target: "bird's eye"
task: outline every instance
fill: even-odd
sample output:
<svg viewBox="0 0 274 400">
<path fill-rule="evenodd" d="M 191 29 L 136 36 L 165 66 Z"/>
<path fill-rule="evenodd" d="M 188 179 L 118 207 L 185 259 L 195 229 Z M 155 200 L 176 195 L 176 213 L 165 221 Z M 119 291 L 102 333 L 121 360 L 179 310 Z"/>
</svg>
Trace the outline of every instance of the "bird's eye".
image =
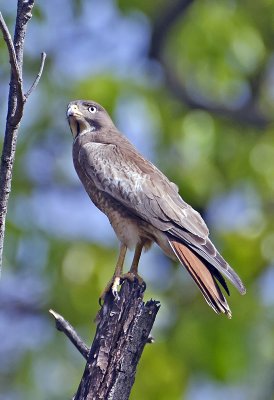
<svg viewBox="0 0 274 400">
<path fill-rule="evenodd" d="M 94 106 L 92 106 L 88 108 L 88 111 L 91 113 L 96 113 L 97 112 L 97 108 Z"/>
</svg>

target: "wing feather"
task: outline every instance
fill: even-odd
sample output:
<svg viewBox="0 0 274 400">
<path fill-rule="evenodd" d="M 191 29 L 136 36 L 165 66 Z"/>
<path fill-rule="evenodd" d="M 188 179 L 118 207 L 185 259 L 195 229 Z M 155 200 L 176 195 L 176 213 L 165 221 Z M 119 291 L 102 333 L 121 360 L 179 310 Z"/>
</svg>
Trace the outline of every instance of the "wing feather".
<svg viewBox="0 0 274 400">
<path fill-rule="evenodd" d="M 113 144 L 107 144 L 88 142 L 81 149 L 78 160 L 86 174 L 92 179 L 98 189 L 107 193 L 124 205 L 134 213 L 161 230 L 170 230 L 175 225 L 182 229 L 187 230 L 193 234 L 203 238 L 208 237 L 208 228 L 199 214 L 186 203 L 183 200 L 180 196 L 176 185 L 168 180 L 155 166 L 148 161 L 143 159 L 134 148 L 117 146 Z"/>
<path fill-rule="evenodd" d="M 151 163 L 143 158 L 124 136 L 119 136 L 119 146 L 113 143 L 106 143 L 88 142 L 81 147 L 78 156 L 78 161 L 86 175 L 93 181 L 97 188 L 111 196 L 133 213 L 158 229 L 167 233 L 169 240 L 179 240 L 214 267 L 231 281 L 241 293 L 245 294 L 245 288 L 239 277 L 218 252 L 208 237 L 208 229 L 200 214 L 185 202 L 179 195 L 177 186 L 173 183 Z"/>
</svg>

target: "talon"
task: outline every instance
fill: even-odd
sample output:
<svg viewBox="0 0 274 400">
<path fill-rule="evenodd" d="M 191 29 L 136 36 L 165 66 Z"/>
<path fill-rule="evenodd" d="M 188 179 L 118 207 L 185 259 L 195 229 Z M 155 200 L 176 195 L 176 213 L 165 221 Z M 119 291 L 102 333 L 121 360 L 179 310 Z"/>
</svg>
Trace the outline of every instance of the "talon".
<svg viewBox="0 0 274 400">
<path fill-rule="evenodd" d="M 106 296 L 108 292 L 109 291 L 105 291 L 104 289 L 104 291 L 100 296 L 98 300 L 100 307 L 102 307 L 105 301 Z"/>
<path fill-rule="evenodd" d="M 114 279 L 113 283 L 111 287 L 111 291 L 113 296 L 116 301 L 119 300 L 118 289 L 118 288 L 120 284 L 120 277 L 118 276 L 117 275 Z"/>
<path fill-rule="evenodd" d="M 115 275 L 107 285 L 106 287 L 99 298 L 99 304 L 102 308 L 103 302 L 104 302 L 107 295 L 111 293 L 115 301 L 119 300 L 118 289 L 118 288 L 120 284 L 120 277 Z"/>
<path fill-rule="evenodd" d="M 145 286 L 144 291 L 146 287 L 146 285 L 142 277 L 139 275 L 129 271 L 121 276 L 121 279 L 124 280 L 126 279 L 130 281 L 131 282 L 135 282 L 133 281 L 137 280 L 139 285 L 144 286 Z"/>
<path fill-rule="evenodd" d="M 143 281 L 141 285 L 142 286 L 141 290 L 142 288 L 142 293 L 144 293 L 146 289 L 146 285 L 147 286 L 145 281 Z"/>
</svg>

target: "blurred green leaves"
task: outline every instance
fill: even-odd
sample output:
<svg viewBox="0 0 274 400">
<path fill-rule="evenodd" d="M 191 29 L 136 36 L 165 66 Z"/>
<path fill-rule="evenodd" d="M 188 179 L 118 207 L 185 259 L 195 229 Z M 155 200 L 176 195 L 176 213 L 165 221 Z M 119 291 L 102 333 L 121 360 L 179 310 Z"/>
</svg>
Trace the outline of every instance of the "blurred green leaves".
<svg viewBox="0 0 274 400">
<path fill-rule="evenodd" d="M 190 387 L 196 386 L 200 398 L 207 398 L 198 382 L 205 380 L 217 389 L 209 398 L 229 398 L 226 389 L 236 386 L 248 399 L 273 399 L 273 364 L 274 297 L 272 288 L 274 255 L 273 223 L 274 156 L 273 107 L 273 28 L 274 4 L 269 1 L 194 1 L 165 33 L 158 59 L 151 59 L 144 50 L 150 47 L 147 31 L 140 39 L 141 48 L 132 48 L 127 38 L 134 33 L 130 26 L 120 36 L 111 26 L 97 26 L 98 2 L 82 1 L 61 2 L 63 12 L 58 16 L 49 3 L 38 2 L 35 13 L 35 29 L 27 39 L 25 73 L 28 80 L 36 74 L 40 51 L 45 50 L 48 54 L 46 68 L 42 79 L 26 110 L 19 139 L 6 235 L 4 273 L 0 301 L 3 306 L 0 314 L 1 360 L 8 360 L 0 366 L 1 399 L 63 399 L 74 394 L 84 366 L 84 361 L 60 333 L 55 331 L 53 322 L 47 314 L 49 308 L 54 308 L 76 327 L 87 343 L 92 342 L 99 296 L 111 277 L 116 260 L 118 244 L 109 234 L 111 227 L 98 217 L 98 212 L 89 201 L 73 170 L 71 156 L 71 138 L 65 115 L 66 104 L 75 98 L 93 99 L 101 103 L 117 121 L 123 114 L 132 123 L 123 132 L 131 136 L 131 127 L 140 126 L 140 121 L 151 128 L 152 132 L 140 132 L 141 153 L 151 146 L 151 158 L 179 187 L 182 197 L 202 213 L 208 223 L 214 243 L 247 284 L 247 294 L 243 298 L 232 287 L 229 301 L 233 315 L 232 321 L 217 316 L 208 308 L 198 290 L 182 268 L 174 268 L 157 251 L 143 261 L 144 279 L 151 262 L 172 277 L 166 283 L 164 274 L 153 281 L 150 276 L 146 297 L 159 297 L 163 303 L 153 332 L 156 342 L 146 348 L 138 369 L 132 399 L 167 400 L 189 399 Z M 155 2 L 138 1 L 126 2 L 121 0 L 116 3 L 102 1 L 100 11 L 115 25 L 120 17 L 148 21 L 152 34 L 157 23 L 174 4 L 163 0 Z M 0 87 L 3 94 L 8 86 L 7 51 L 0 43 L 0 59 L 4 65 L 0 77 Z M 113 56 L 112 65 L 113 39 L 124 44 L 119 60 Z M 19 346 L 14 330 L 23 337 L 20 356 L 14 361 L 10 354 Z M 1 103 L 1 133 L 4 129 L 6 101 L 3 95 Z M 90 65 L 91 71 L 80 76 L 78 67 L 83 64 Z M 72 55 L 68 66 L 58 58 Z M 172 86 L 168 80 L 167 65 L 175 82 Z M 87 214 L 77 221 L 79 210 Z M 56 376 L 66 383 L 61 388 Z M 14 327 L 10 326 L 8 317 L 13 317 Z M 65 216 L 56 219 L 56 210 Z M 33 336 L 37 342 L 25 342 Z M 45 218 L 37 216 L 36 207 Z M 32 57 L 37 48 L 37 61 Z M 36 203 L 44 196 L 43 205 Z M 140 101 L 144 107 L 134 107 Z M 7 9 L 8 19 L 13 13 Z M 156 282 L 162 281 L 160 290 Z"/>
</svg>

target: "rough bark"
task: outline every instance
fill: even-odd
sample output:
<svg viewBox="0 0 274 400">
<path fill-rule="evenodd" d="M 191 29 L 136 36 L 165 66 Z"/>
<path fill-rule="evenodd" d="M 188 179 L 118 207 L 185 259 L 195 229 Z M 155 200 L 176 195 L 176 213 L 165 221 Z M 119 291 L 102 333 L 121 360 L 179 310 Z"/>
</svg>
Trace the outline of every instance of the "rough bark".
<svg viewBox="0 0 274 400">
<path fill-rule="evenodd" d="M 132 282 L 125 280 L 119 293 L 119 299 L 114 299 L 111 293 L 107 294 L 104 304 L 98 314 L 97 319 L 97 329 L 90 351 L 69 323 L 61 316 L 54 311 L 50 310 L 51 314 L 55 317 L 57 329 L 65 333 L 87 361 L 83 376 L 76 394 L 72 400 L 128 400 L 134 382 L 137 366 L 144 348 L 147 343 L 154 342 L 150 334 L 153 324 L 160 306 L 159 302 L 151 300 L 146 303 L 143 302 L 143 295 L 144 287 L 139 284 L 138 281 Z"/>
<path fill-rule="evenodd" d="M 136 282 L 133 283 L 125 281 L 121 289 L 118 300 L 113 301 L 112 295 L 108 295 L 104 304 L 98 315 L 98 324 L 96 334 L 91 348 L 86 366 L 81 382 L 74 400 L 95 400 L 99 399 L 110 400 L 124 400 L 128 399 L 135 379 L 135 375 L 137 366 L 145 345 L 149 340 L 149 336 L 157 313 L 159 309 L 159 303 L 152 300 L 144 304 L 143 300 L 142 287 Z"/>
</svg>

